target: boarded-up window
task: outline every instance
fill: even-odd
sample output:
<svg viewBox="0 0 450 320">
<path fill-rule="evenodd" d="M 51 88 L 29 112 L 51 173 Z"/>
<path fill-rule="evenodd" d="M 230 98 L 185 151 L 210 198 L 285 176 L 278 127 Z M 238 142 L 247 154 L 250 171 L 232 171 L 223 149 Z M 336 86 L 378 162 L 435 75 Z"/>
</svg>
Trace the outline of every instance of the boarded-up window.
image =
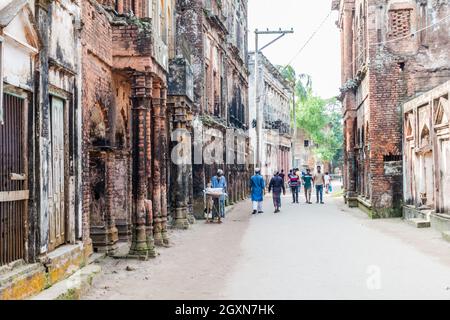
<svg viewBox="0 0 450 320">
<path fill-rule="evenodd" d="M 411 34 L 411 13 L 412 9 L 400 9 L 398 10 L 393 10 L 389 11 L 389 29 L 388 38 L 391 39 L 405 37 Z"/>
</svg>

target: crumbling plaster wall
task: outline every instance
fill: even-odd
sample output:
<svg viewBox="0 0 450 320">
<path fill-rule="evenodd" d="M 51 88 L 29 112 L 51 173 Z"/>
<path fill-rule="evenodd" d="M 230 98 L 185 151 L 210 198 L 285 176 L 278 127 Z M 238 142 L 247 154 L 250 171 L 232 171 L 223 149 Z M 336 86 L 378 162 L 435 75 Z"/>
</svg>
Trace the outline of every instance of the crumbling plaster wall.
<svg viewBox="0 0 450 320">
<path fill-rule="evenodd" d="M 372 0 L 346 0 L 340 2 L 340 26 L 343 31 L 342 36 L 343 63 L 342 70 L 344 83 L 348 85 L 348 80 L 353 80 L 355 85 L 343 95 L 345 122 L 345 184 L 347 191 L 358 191 L 362 193 L 361 188 L 355 189 L 362 178 L 369 181 L 369 197 L 373 207 L 379 216 L 400 215 L 402 198 L 402 180 L 401 173 L 402 139 L 403 128 L 401 106 L 407 100 L 440 84 L 449 78 L 448 54 L 449 50 L 449 23 L 448 19 L 449 9 L 448 1 L 417 1 L 395 0 L 390 1 Z M 366 141 L 365 152 L 354 149 L 360 139 L 359 133 L 364 129 Z M 411 37 L 410 34 L 424 28 L 428 28 Z M 364 170 L 363 174 L 355 170 Z M 366 186 L 364 192 L 367 196 Z"/>
<path fill-rule="evenodd" d="M 404 134 L 405 157 L 403 170 L 404 174 L 404 196 L 405 204 L 412 205 L 418 208 L 427 208 L 439 213 L 448 214 L 450 208 L 448 198 L 448 186 L 450 174 L 450 163 L 449 126 L 450 112 L 449 107 L 450 81 L 447 82 L 419 96 L 403 105 L 405 136 Z"/>
<path fill-rule="evenodd" d="M 370 160 L 371 176 L 373 180 L 372 193 L 372 201 L 375 208 L 380 208 L 381 215 L 388 215 L 392 208 L 399 208 L 402 200 L 402 182 L 401 171 L 390 176 L 384 169 L 387 164 L 384 157 L 392 155 L 402 155 L 402 127 L 401 104 L 409 98 L 426 91 L 441 83 L 450 77 L 450 69 L 448 65 L 448 55 L 450 51 L 449 32 L 450 23 L 448 19 L 433 27 L 419 33 L 414 37 L 406 36 L 395 28 L 396 24 L 406 24 L 402 27 L 407 29 L 406 34 L 433 24 L 448 16 L 450 11 L 447 0 L 443 2 L 427 1 L 420 2 L 414 1 L 389 1 L 386 5 L 382 6 L 376 1 L 369 2 L 369 13 L 373 14 L 375 19 L 369 19 L 368 34 L 368 43 L 387 42 L 382 45 L 371 45 L 369 49 L 370 64 L 369 68 L 370 114 Z M 410 11 L 409 18 L 410 22 L 409 26 L 404 20 L 399 20 L 398 15 L 406 10 Z"/>
</svg>

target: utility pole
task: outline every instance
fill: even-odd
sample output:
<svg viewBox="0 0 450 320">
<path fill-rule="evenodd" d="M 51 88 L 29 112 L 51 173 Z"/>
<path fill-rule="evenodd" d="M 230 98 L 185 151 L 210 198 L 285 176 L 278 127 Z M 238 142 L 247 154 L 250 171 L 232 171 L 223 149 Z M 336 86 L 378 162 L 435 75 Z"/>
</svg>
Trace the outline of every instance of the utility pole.
<svg viewBox="0 0 450 320">
<path fill-rule="evenodd" d="M 296 166 L 295 163 L 295 148 L 296 144 L 295 144 L 297 136 L 297 132 L 296 113 L 296 102 L 295 97 L 296 91 L 295 93 L 296 85 L 296 78 L 293 83 L 293 122 L 294 128 L 293 132 L 292 145 L 292 166 L 293 170 Z"/>
<path fill-rule="evenodd" d="M 259 53 L 266 48 L 284 36 L 289 33 L 294 33 L 293 27 L 291 30 L 281 30 L 281 28 L 278 30 L 274 30 L 272 31 L 268 29 L 265 31 L 259 31 L 257 28 L 255 31 L 255 58 L 254 62 L 255 68 L 255 104 L 256 108 L 257 134 L 257 157 L 256 162 L 258 167 L 262 170 L 262 131 L 263 123 L 262 114 L 263 114 L 262 110 L 263 106 L 261 106 L 260 101 L 258 90 L 258 77 L 259 77 L 258 73 L 259 69 L 258 64 Z M 260 34 L 274 34 L 279 36 L 265 45 L 259 49 L 259 40 L 258 38 Z"/>
</svg>

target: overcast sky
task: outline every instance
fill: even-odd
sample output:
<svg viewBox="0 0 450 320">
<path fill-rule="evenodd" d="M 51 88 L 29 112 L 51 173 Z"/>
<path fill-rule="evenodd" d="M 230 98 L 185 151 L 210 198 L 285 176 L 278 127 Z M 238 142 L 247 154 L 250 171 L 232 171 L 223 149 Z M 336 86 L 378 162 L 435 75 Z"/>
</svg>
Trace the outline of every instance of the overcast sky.
<svg viewBox="0 0 450 320">
<path fill-rule="evenodd" d="M 275 65 L 286 65 L 295 55 L 328 14 L 331 9 L 331 0 L 249 0 L 249 50 L 253 52 L 255 44 L 254 32 L 256 28 L 261 29 L 289 29 L 294 28 L 294 34 L 289 34 L 262 51 Z M 291 64 L 298 73 L 306 73 L 312 76 L 314 92 L 324 98 L 335 96 L 339 93 L 340 81 L 340 50 L 339 31 L 335 24 L 338 13 L 334 11 L 327 21 L 309 44 Z M 259 48 L 276 36 L 270 35 L 259 35 Z"/>
</svg>

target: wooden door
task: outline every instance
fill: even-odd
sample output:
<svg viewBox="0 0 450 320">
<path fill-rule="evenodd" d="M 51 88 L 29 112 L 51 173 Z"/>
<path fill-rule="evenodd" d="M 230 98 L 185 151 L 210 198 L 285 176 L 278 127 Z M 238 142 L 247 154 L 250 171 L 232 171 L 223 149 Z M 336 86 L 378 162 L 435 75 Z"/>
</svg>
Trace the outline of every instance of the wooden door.
<svg viewBox="0 0 450 320">
<path fill-rule="evenodd" d="M 434 163 L 433 154 L 434 153 L 430 152 L 424 156 L 424 173 L 425 187 L 425 191 L 427 195 L 427 206 L 429 206 L 433 208 L 435 203 L 434 182 Z"/>
<path fill-rule="evenodd" d="M 450 140 L 441 140 L 440 152 L 441 156 L 440 170 L 440 212 L 449 214 L 450 212 L 450 152 Z"/>
<path fill-rule="evenodd" d="M 416 162 L 417 159 L 414 150 L 414 146 L 412 140 L 408 149 L 409 151 L 410 171 L 408 176 L 410 180 L 410 186 L 409 186 L 411 194 L 411 198 L 413 199 L 413 204 L 414 204 L 418 203 L 418 199 L 419 199 L 417 192 L 417 187 Z"/>
<path fill-rule="evenodd" d="M 25 228 L 27 212 L 27 201 L 29 194 L 27 180 L 27 151 L 25 138 L 27 125 L 26 116 L 26 100 L 22 98 L 7 94 L 3 94 L 3 107 L 4 123 L 0 125 L 0 266 L 24 258 L 25 236 Z"/>
<path fill-rule="evenodd" d="M 65 195 L 64 191 L 65 185 L 64 175 L 65 171 L 65 157 L 64 138 L 65 134 L 64 121 L 64 101 L 55 97 L 51 97 L 51 169 L 49 195 L 50 215 L 49 219 L 50 229 L 50 241 L 49 248 L 51 250 L 65 243 L 65 232 L 66 228 L 65 209 Z"/>
</svg>

